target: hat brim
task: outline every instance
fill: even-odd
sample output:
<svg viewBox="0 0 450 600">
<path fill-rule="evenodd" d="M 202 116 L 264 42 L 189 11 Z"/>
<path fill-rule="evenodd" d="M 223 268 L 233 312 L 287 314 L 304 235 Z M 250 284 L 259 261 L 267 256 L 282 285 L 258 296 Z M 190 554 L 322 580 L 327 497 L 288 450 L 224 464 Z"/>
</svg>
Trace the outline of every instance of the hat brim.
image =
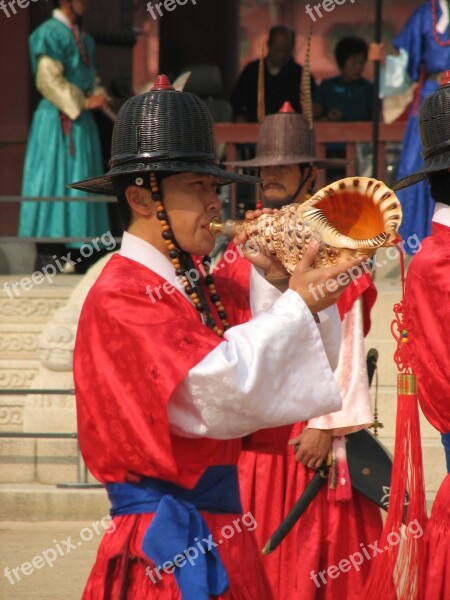
<svg viewBox="0 0 450 600">
<path fill-rule="evenodd" d="M 225 165 L 229 166 L 249 168 L 254 168 L 270 166 L 277 166 L 295 164 L 313 164 L 318 168 L 335 168 L 344 167 L 351 163 L 352 161 L 345 159 L 322 159 L 314 156 L 304 155 L 297 156 L 284 157 L 276 156 L 271 156 L 257 157 L 244 161 L 225 162 Z"/>
<path fill-rule="evenodd" d="M 425 179 L 429 174 L 450 168 L 450 151 L 432 158 L 425 162 L 422 169 L 408 176 L 404 177 L 397 181 L 393 187 L 394 191 L 400 190 L 413 185 Z"/>
<path fill-rule="evenodd" d="M 107 195 L 114 195 L 113 182 L 113 178 L 125 175 L 130 175 L 142 173 L 162 171 L 175 173 L 190 172 L 218 177 L 218 184 L 222 186 L 237 182 L 253 184 L 257 184 L 261 182 L 261 178 L 254 176 L 237 174 L 232 172 L 227 171 L 218 164 L 210 163 L 196 163 L 185 161 L 175 161 L 173 162 L 133 163 L 115 167 L 104 175 L 71 183 L 68 187 L 91 193 Z"/>
</svg>

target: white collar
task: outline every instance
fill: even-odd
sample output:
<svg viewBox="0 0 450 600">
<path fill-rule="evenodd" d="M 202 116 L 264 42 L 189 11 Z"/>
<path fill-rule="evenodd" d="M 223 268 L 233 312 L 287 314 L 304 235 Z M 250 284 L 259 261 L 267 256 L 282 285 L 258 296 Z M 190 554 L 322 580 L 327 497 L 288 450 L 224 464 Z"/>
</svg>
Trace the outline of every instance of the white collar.
<svg viewBox="0 0 450 600">
<path fill-rule="evenodd" d="M 71 27 L 71 23 L 69 19 L 65 13 L 60 9 L 54 9 L 51 16 L 61 22 L 69 28 Z"/>
<path fill-rule="evenodd" d="M 439 34 L 444 34 L 449 24 L 449 11 L 448 0 L 439 0 L 439 2 L 442 14 L 439 20 L 436 25 L 436 29 Z"/>
<path fill-rule="evenodd" d="M 432 221 L 445 226 L 450 227 L 450 206 L 442 203 L 436 202 L 436 204 Z"/>
<path fill-rule="evenodd" d="M 181 282 L 181 278 L 176 275 L 173 265 L 168 258 L 152 245 L 141 238 L 135 235 L 125 231 L 122 238 L 121 248 L 119 254 L 124 257 L 139 263 L 152 271 L 170 283 L 186 297 L 190 299 L 184 291 L 184 287 Z"/>
<path fill-rule="evenodd" d="M 58 9 L 54 9 L 52 15 L 52 17 L 64 24 L 66 26 L 70 29 L 71 29 L 72 25 L 69 19 L 65 13 L 62 10 Z M 77 25 L 75 25 L 75 29 L 79 34 L 79 29 Z"/>
</svg>

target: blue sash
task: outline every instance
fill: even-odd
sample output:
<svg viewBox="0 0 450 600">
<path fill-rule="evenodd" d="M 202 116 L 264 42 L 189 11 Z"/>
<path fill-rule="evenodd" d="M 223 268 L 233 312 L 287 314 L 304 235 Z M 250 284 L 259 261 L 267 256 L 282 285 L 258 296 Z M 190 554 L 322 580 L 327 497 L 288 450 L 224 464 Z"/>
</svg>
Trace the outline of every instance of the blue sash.
<svg viewBox="0 0 450 600">
<path fill-rule="evenodd" d="M 442 442 L 444 446 L 446 458 L 447 472 L 450 473 L 450 433 L 444 433 L 446 434 L 441 434 Z"/>
<path fill-rule="evenodd" d="M 165 572 L 174 573 L 183 600 L 208 600 L 210 596 L 221 595 L 228 589 L 229 583 L 226 571 L 217 551 L 210 531 L 199 510 L 221 514 L 225 513 L 238 514 L 242 513 L 238 484 L 237 467 L 233 465 L 222 465 L 208 468 L 193 489 L 186 489 L 169 482 L 154 478 L 144 478 L 138 483 L 115 483 L 107 484 L 106 488 L 112 505 L 111 516 L 148 513 L 154 512 L 155 515 L 143 538 L 142 551 L 152 560 L 157 568 L 170 561 L 171 566 L 166 566 Z M 148 575 L 154 583 L 161 578 L 156 569 Z"/>
</svg>

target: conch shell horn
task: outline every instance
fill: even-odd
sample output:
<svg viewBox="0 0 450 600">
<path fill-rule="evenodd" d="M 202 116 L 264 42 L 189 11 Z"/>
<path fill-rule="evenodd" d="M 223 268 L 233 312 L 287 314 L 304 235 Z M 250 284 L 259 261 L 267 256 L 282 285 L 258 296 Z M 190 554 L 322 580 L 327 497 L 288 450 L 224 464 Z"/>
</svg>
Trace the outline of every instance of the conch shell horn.
<svg viewBox="0 0 450 600">
<path fill-rule="evenodd" d="M 401 205 L 394 192 L 382 182 L 368 177 L 353 177 L 340 180 L 328 185 L 302 204 L 289 204 L 273 214 L 265 214 L 251 221 L 231 221 L 210 223 L 212 234 L 221 233 L 230 237 L 245 230 L 250 240 L 254 241 L 260 252 L 266 255 L 277 257 L 291 274 L 310 242 L 314 239 L 321 240 L 322 244 L 313 266 L 317 268 L 348 260 L 358 255 L 372 256 L 378 247 L 395 245 L 400 239 L 398 232 L 402 217 Z"/>
</svg>

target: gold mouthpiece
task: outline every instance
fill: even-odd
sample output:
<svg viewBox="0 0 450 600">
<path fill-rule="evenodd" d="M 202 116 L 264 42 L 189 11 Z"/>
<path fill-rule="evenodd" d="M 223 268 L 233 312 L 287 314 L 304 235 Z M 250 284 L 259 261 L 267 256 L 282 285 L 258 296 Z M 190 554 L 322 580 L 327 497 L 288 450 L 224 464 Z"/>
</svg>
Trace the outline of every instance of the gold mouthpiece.
<svg viewBox="0 0 450 600">
<path fill-rule="evenodd" d="M 222 224 L 220 220 L 216 217 L 211 221 L 210 226 L 210 230 L 211 234 L 215 236 L 221 233 L 222 231 Z"/>
<path fill-rule="evenodd" d="M 215 217 L 210 224 L 210 231 L 212 235 L 216 235 L 221 234 L 228 237 L 233 237 L 236 233 L 242 229 L 242 223 L 238 221 L 234 221 L 231 219 L 221 222 L 219 218 Z"/>
</svg>

